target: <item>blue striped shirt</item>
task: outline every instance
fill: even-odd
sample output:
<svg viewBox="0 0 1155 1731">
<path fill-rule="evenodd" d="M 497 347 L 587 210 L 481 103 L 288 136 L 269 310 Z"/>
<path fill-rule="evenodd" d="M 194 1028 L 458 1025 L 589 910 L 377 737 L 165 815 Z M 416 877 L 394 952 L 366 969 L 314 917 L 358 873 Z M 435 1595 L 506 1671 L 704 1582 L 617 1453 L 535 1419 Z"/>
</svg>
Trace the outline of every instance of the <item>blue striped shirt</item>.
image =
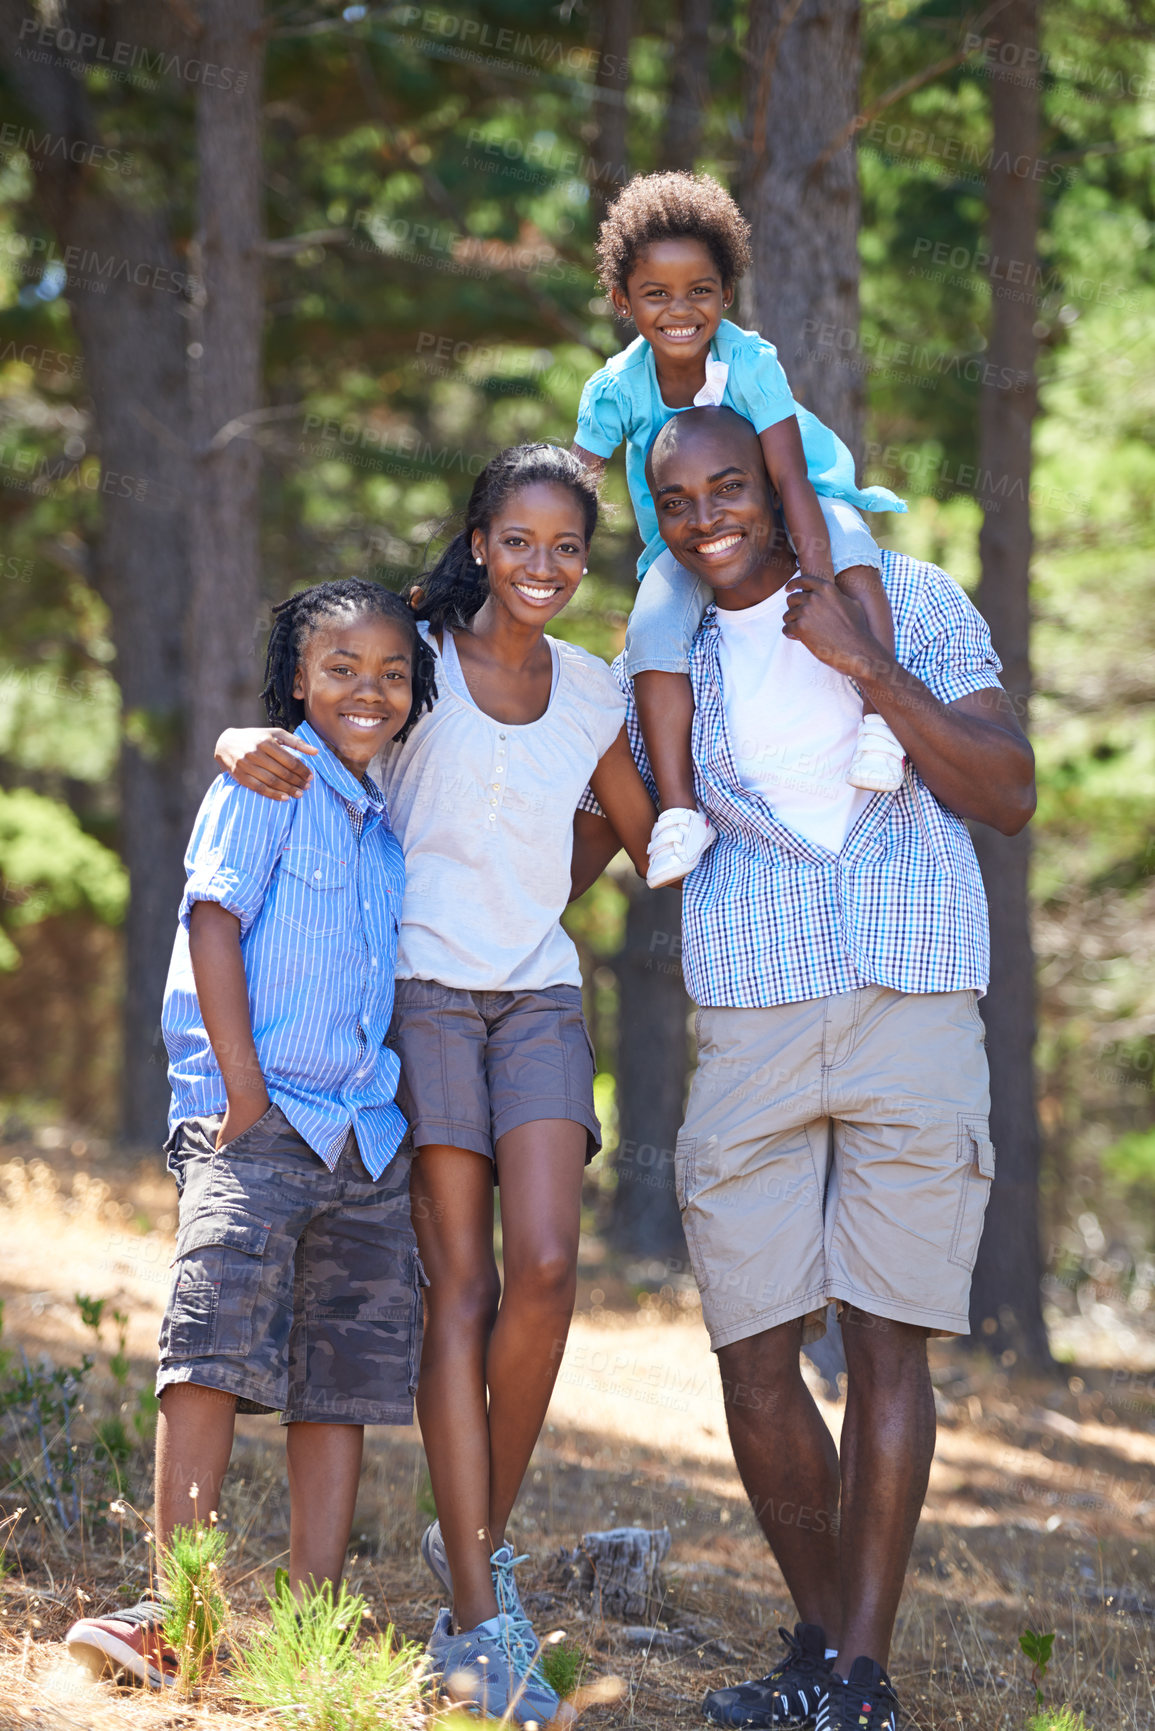
<svg viewBox="0 0 1155 1731">
<path fill-rule="evenodd" d="M 299 800 L 276 802 L 242 788 L 228 774 L 217 778 L 203 800 L 185 856 L 187 878 L 161 1015 L 173 1095 L 169 1124 L 226 1110 L 226 1090 L 197 1003 L 188 945 L 189 910 L 198 899 L 217 902 L 238 918 L 256 1052 L 270 1099 L 329 1167 L 335 1166 L 351 1126 L 368 1172 L 379 1177 L 401 1141 L 407 1124 L 395 1102 L 400 1060 L 384 1043 L 392 1012 L 397 937 L 405 880 L 404 860 L 378 787 L 355 778 L 306 722 L 296 735 L 319 748 L 310 785 Z"/>
<path fill-rule="evenodd" d="M 985 988 L 989 978 L 989 931 L 984 891 L 973 846 L 963 821 L 937 800 L 910 764 L 900 791 L 873 796 L 837 855 L 778 822 L 768 803 L 740 784 L 725 721 L 715 608 L 708 609 L 690 652 L 690 673 L 695 701 L 693 752 L 697 795 L 719 836 L 684 885 L 682 959 L 687 989 L 699 1006 L 760 1007 L 824 997 L 873 983 L 910 994 Z M 897 660 L 945 704 L 998 684 L 999 665 L 985 621 L 951 578 L 930 564 L 884 550 L 881 573 L 894 616 Z M 655 792 L 621 656 L 612 668 L 628 698 L 627 725 L 634 755 L 649 786 Z"/>
</svg>

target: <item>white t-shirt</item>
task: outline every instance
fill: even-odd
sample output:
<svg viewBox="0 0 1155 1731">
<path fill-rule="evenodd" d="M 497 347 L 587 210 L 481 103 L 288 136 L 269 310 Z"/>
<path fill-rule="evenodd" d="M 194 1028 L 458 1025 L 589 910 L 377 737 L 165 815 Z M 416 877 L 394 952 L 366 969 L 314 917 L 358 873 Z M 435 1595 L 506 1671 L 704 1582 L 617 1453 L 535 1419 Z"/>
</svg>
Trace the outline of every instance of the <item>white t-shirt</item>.
<svg viewBox="0 0 1155 1731">
<path fill-rule="evenodd" d="M 723 702 L 730 743 L 741 785 L 765 799 L 777 819 L 811 842 L 838 853 L 872 795 L 847 783 L 863 706 L 848 679 L 819 661 L 804 645 L 781 634 L 789 598 L 785 586 L 761 602 L 740 612 L 717 609 Z"/>
<path fill-rule="evenodd" d="M 397 975 L 469 990 L 520 990 L 581 983 L 577 951 L 559 923 L 570 893 L 573 815 L 593 771 L 624 725 L 625 701 L 606 664 L 582 648 L 547 637 L 554 660 L 554 683 L 546 713 L 533 723 L 498 722 L 478 708 L 469 693 L 449 630 L 435 668 L 439 697 L 402 746 L 387 746 L 375 766 L 388 802 L 391 823 L 406 856 L 406 884 L 398 944 Z M 436 643 L 423 623 L 418 627 L 436 653 Z"/>
</svg>

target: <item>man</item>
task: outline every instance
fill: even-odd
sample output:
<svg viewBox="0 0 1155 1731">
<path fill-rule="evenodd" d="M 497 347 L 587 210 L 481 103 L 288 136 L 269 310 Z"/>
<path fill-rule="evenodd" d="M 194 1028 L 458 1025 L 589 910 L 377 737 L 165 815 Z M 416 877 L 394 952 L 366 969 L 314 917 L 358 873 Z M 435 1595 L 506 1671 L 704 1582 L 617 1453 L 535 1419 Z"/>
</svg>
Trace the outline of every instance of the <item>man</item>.
<svg viewBox="0 0 1155 1731">
<path fill-rule="evenodd" d="M 927 1335 L 967 1333 L 969 1286 L 993 1171 L 986 1059 L 977 999 L 987 985 L 989 946 L 984 890 L 963 818 L 1016 834 L 1034 812 L 1033 755 L 997 679 L 999 668 L 984 622 L 953 582 L 933 566 L 884 552 L 882 573 L 896 624 L 893 657 L 871 637 L 859 609 L 828 580 L 800 575 L 780 524 L 754 429 L 726 407 L 682 412 L 657 434 L 648 465 L 663 540 L 715 594 L 691 653 L 697 794 L 718 838 L 685 882 L 683 952 L 687 987 L 698 1005 L 699 1062 L 675 1159 L 679 1202 L 711 1342 L 719 1357 L 729 1430 L 740 1475 L 802 1618 L 782 1660 L 763 1678 L 706 1695 L 705 1716 L 721 1725 L 894 1729 L 897 1699 L 884 1667 L 934 1450 L 935 1416 L 926 1352 Z M 822 1334 L 828 1300 L 838 1303 L 849 1376 L 840 1455 L 799 1372 L 800 1345 Z M 902 789 L 874 796 L 845 783 L 864 696 L 893 728 L 909 759 Z M 648 768 L 632 712 L 631 731 L 642 772 Z"/>
</svg>

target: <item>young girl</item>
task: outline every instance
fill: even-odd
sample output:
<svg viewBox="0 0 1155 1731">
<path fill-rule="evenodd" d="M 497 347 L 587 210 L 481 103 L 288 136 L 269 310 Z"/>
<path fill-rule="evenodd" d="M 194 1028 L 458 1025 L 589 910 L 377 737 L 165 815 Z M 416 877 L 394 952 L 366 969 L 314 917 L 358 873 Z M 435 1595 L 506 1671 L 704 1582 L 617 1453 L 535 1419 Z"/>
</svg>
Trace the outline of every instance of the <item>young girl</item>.
<svg viewBox="0 0 1155 1731">
<path fill-rule="evenodd" d="M 559 1706 L 536 1666 L 537 1642 L 519 1603 L 505 1531 L 560 1365 L 574 1300 L 582 1175 L 600 1140 L 592 1093 L 594 1061 L 582 1014 L 577 954 L 558 921 L 567 901 L 603 863 L 607 847 L 594 818 L 575 827 L 575 810 L 587 782 L 641 873 L 655 812 L 633 763 L 623 727 L 624 702 L 607 668 L 595 657 L 544 632 L 580 585 L 597 514 L 595 479 L 570 453 L 542 443 L 505 451 L 488 464 L 473 489 L 464 527 L 410 598 L 436 660 L 437 701 L 403 745 L 383 752 L 381 777 L 408 868 L 391 1042 L 402 1060 L 401 1104 L 416 1148 L 412 1185 L 414 1222 L 429 1283 L 418 1405 L 439 1519 L 423 1538 L 423 1554 L 454 1603 L 438 1615 L 429 1645 L 436 1673 L 480 1672 L 487 1714 L 548 1722 Z M 300 785 L 275 737 L 232 733 L 222 736 L 217 755 L 244 784 L 284 797 Z M 504 1287 L 493 1255 L 494 1185 L 500 1180 Z"/>
<path fill-rule="evenodd" d="M 582 394 L 573 452 L 597 472 L 625 438 L 627 479 L 644 548 L 637 564 L 641 585 L 626 635 L 626 657 L 662 809 L 651 843 L 649 885 L 654 888 L 687 875 L 714 837 L 696 803 L 690 747 L 693 706 L 688 675 L 688 651 L 709 599 L 708 589 L 689 575 L 663 546 L 644 468 L 652 438 L 672 414 L 698 404 L 725 403 L 751 421 L 759 437 L 801 569 L 834 580 L 862 605 L 874 637 L 892 651 L 893 625 L 879 574 L 881 555 L 857 509 L 906 511 L 905 504 L 885 488 L 858 489 L 850 452 L 830 430 L 795 402 L 772 344 L 722 318 L 733 299 L 735 283 L 749 264 L 749 226 L 729 194 L 709 176 L 672 172 L 634 177 L 611 207 L 598 234 L 599 279 L 618 316 L 635 322 L 639 337 L 588 381 Z M 888 792 L 902 785 L 903 750 L 881 715 L 865 713 L 848 781 L 856 787 Z"/>
</svg>

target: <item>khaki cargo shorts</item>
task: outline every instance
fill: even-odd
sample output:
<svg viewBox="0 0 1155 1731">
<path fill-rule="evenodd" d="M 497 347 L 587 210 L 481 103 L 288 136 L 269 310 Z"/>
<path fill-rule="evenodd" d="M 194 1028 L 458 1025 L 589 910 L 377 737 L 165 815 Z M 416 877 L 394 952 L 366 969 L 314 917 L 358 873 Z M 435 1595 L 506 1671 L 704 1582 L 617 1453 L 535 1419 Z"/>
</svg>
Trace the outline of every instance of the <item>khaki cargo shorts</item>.
<svg viewBox="0 0 1155 1731">
<path fill-rule="evenodd" d="M 801 1316 L 805 1340 L 822 1335 L 829 1300 L 941 1334 L 967 1334 L 970 1283 L 994 1170 L 984 1032 L 975 991 L 912 995 L 872 986 L 829 997 L 767 1008 L 710 1008 L 697 1012 L 699 1060 L 676 1153 L 676 1181 L 686 1238 L 714 1350 Z"/>
</svg>

